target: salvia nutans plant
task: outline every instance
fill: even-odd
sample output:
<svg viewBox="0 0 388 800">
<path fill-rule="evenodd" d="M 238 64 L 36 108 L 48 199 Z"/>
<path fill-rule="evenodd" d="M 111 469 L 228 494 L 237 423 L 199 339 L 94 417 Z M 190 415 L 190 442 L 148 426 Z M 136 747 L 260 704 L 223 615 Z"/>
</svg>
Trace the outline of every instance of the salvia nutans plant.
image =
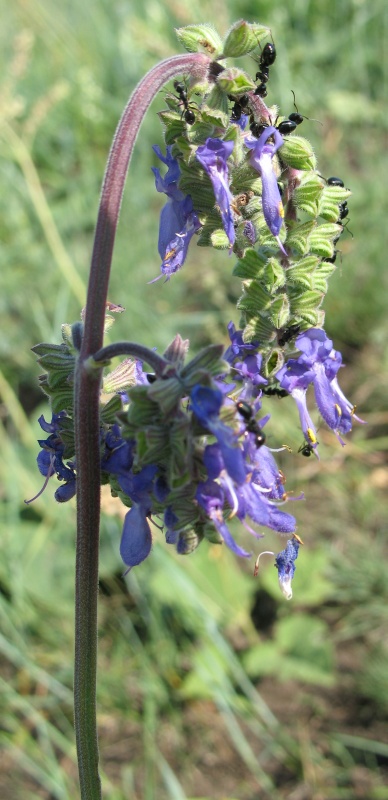
<svg viewBox="0 0 388 800">
<path fill-rule="evenodd" d="M 281 590 L 288 600 L 301 541 L 294 516 L 283 508 L 288 500 L 283 472 L 278 468 L 274 454 L 283 447 L 269 448 L 270 415 L 262 407 L 290 395 L 297 404 L 303 438 L 299 456 L 319 458 L 317 431 L 307 406 L 307 394 L 313 394 L 321 417 L 343 446 L 354 421 L 361 422 L 336 380 L 343 359 L 325 332 L 322 305 L 335 264 L 350 192 L 341 178 L 320 175 L 311 144 L 298 133 L 304 118 L 297 108 L 286 117 L 263 101 L 270 92 L 270 78 L 278 54 L 269 28 L 239 20 L 222 41 L 211 25 L 194 25 L 177 30 L 178 39 L 188 53 L 167 58 L 148 73 L 133 92 L 117 128 L 106 168 L 97 220 L 86 305 L 79 322 L 62 325 L 62 344 L 37 344 L 33 349 L 44 372 L 39 381 L 51 404 L 52 419 L 39 418 L 43 433 L 37 463 L 46 487 L 52 476 L 59 481 L 54 498 L 61 503 L 77 497 L 75 722 L 82 800 L 100 798 L 95 697 L 100 486 L 107 483 L 127 508 L 119 550 L 127 572 L 149 558 L 152 548 L 151 522 L 180 555 L 190 554 L 204 540 L 226 546 L 244 560 L 255 556 L 254 575 L 259 571 L 258 541 L 267 527 L 286 539 L 285 547 L 274 555 Z M 239 323 L 230 322 L 223 342 L 209 345 L 190 358 L 188 341 L 177 335 L 162 355 L 130 340 L 104 346 L 103 337 L 122 307 L 106 300 L 113 247 L 127 169 L 140 125 L 153 98 L 170 82 L 164 110 L 159 112 L 166 148 L 153 147 L 160 166 L 153 168 L 156 190 L 167 197 L 160 216 L 158 248 L 162 265 L 154 280 L 177 280 L 193 238 L 199 246 L 225 250 L 227 262 L 242 282 L 242 294 L 238 302 Z M 250 54 L 257 58 L 254 78 L 229 61 Z M 245 546 L 234 539 L 229 526 L 233 516 L 241 522 Z M 255 538 L 255 545 L 247 548 L 244 529 Z M 111 360 L 120 357 L 119 365 L 110 370 Z"/>
</svg>

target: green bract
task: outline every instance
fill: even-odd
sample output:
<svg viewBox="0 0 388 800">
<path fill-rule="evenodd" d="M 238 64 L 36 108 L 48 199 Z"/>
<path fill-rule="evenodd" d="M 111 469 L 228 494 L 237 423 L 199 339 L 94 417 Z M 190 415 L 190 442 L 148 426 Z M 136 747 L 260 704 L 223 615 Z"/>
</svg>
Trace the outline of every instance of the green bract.
<svg viewBox="0 0 388 800">
<path fill-rule="evenodd" d="M 224 44 L 223 55 L 226 58 L 237 58 L 240 56 L 244 56 L 253 51 L 262 40 L 269 36 L 271 32 L 269 28 L 266 28 L 262 25 L 252 25 L 241 18 L 238 23 L 237 21 L 227 34 Z"/>
<path fill-rule="evenodd" d="M 176 29 L 176 34 L 178 39 L 188 52 L 198 52 L 205 51 L 210 55 L 217 57 L 222 51 L 222 41 L 216 31 L 211 25 L 204 24 L 202 25 L 190 25 L 182 28 Z"/>
</svg>

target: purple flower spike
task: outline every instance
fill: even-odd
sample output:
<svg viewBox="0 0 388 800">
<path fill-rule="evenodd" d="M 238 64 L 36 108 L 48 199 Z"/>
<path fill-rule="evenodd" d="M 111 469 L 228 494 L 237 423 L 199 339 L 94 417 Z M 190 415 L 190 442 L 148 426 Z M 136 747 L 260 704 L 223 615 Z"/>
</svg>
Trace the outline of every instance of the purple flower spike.
<svg viewBox="0 0 388 800">
<path fill-rule="evenodd" d="M 278 130 L 272 126 L 268 126 L 258 139 L 247 138 L 245 141 L 246 146 L 253 151 L 250 158 L 251 165 L 260 173 L 262 181 L 262 204 L 265 221 L 269 229 L 278 242 L 280 248 L 285 255 L 288 255 L 280 241 L 279 234 L 284 218 L 284 211 L 276 176 L 272 163 L 272 158 L 283 144 L 283 139 Z M 273 136 L 275 143 L 268 143 L 268 139 Z"/>
<path fill-rule="evenodd" d="M 295 561 L 298 555 L 299 547 L 299 542 L 294 538 L 287 541 L 286 548 L 277 555 L 275 561 L 275 565 L 278 570 L 278 577 L 281 590 L 284 595 L 288 600 L 292 598 L 292 592 L 291 583 L 295 573 Z"/>
<path fill-rule="evenodd" d="M 161 211 L 158 244 L 158 250 L 162 260 L 161 270 L 162 274 L 149 283 L 153 283 L 164 275 L 167 280 L 182 267 L 186 257 L 189 244 L 193 235 L 201 226 L 198 218 L 193 209 L 193 203 L 190 195 L 185 196 L 178 186 L 180 171 L 178 161 L 171 154 L 171 147 L 168 145 L 165 158 L 157 145 L 153 147 L 157 156 L 168 168 L 166 175 L 162 177 L 158 168 L 152 168 L 155 176 L 155 184 L 157 191 L 165 193 L 168 197 L 168 201 Z"/>
<path fill-rule="evenodd" d="M 198 147 L 196 154 L 197 159 L 205 170 L 211 180 L 216 200 L 221 214 L 222 222 L 226 235 L 228 236 L 230 247 L 234 245 L 235 235 L 233 213 L 231 205 L 233 198 L 229 188 L 229 177 L 227 161 L 233 150 L 234 146 L 234 142 L 230 141 L 223 141 L 219 139 L 207 138 L 205 145 Z"/>
</svg>

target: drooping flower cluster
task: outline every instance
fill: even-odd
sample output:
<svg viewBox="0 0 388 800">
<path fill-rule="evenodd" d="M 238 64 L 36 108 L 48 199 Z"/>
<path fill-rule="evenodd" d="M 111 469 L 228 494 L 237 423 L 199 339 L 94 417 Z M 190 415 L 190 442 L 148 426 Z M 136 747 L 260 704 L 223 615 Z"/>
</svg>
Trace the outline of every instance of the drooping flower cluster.
<svg viewBox="0 0 388 800">
<path fill-rule="evenodd" d="M 178 337 L 171 347 L 177 366 L 168 379 L 147 375 L 139 362 L 131 367 L 125 361 L 125 369 L 116 368 L 112 374 L 122 411 L 120 421 L 104 422 L 104 412 L 100 432 L 102 481 L 110 483 L 113 491 L 130 507 L 125 517 L 120 548 L 121 557 L 129 569 L 137 565 L 149 555 L 152 545 L 151 520 L 164 530 L 167 543 L 174 544 L 181 555 L 190 552 L 205 538 L 213 542 L 223 542 L 237 555 L 248 558 L 253 554 L 236 541 L 228 521 L 234 516 L 255 539 L 263 537 L 262 528 L 268 528 L 280 534 L 294 535 L 296 528 L 295 518 L 278 506 L 287 500 L 284 488 L 284 477 L 265 441 L 262 429 L 269 417 L 256 421 L 261 408 L 261 389 L 266 380 L 260 375 L 261 358 L 255 351 L 256 345 L 243 345 L 240 332 L 230 325 L 231 344 L 223 360 L 221 348 L 212 346 L 184 366 L 185 343 Z M 48 440 L 40 442 L 42 450 L 38 457 L 38 465 L 47 479 L 53 475 L 62 482 L 55 496 L 60 502 L 69 499 L 76 493 L 76 464 L 70 457 L 66 466 L 62 461 L 65 450 L 61 427 L 68 416 L 62 413 L 54 415 L 51 423 L 41 422 L 42 427 L 51 434 Z M 128 389 L 124 398 L 117 385 L 119 374 L 125 382 L 130 375 L 134 386 Z M 240 388 L 230 381 L 229 372 L 230 363 Z"/>
</svg>

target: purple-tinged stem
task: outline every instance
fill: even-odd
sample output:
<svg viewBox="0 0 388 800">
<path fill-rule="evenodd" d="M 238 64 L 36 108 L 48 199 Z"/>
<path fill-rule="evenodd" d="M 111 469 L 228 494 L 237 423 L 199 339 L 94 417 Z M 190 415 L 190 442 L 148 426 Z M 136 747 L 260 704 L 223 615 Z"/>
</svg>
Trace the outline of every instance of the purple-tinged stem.
<svg viewBox="0 0 388 800">
<path fill-rule="evenodd" d="M 76 576 L 75 657 L 74 692 L 75 725 L 81 794 L 82 800 L 101 800 L 101 787 L 98 769 L 98 746 L 96 716 L 97 607 L 99 544 L 100 488 L 99 397 L 102 370 L 87 370 L 85 361 L 102 347 L 105 312 L 112 254 L 127 170 L 134 145 L 142 120 L 153 98 L 163 85 L 174 76 L 184 73 L 201 78 L 206 77 L 210 62 L 209 56 L 197 53 L 175 56 L 162 62 L 148 73 L 136 88 L 125 109 L 114 138 L 108 161 L 102 189 L 93 249 L 87 297 L 84 333 L 75 376 L 75 429 L 77 476 L 77 531 Z"/>
<path fill-rule="evenodd" d="M 82 352 L 85 356 L 92 354 L 102 346 L 103 326 L 111 262 L 114 242 L 126 176 L 129 162 L 142 120 L 153 98 L 166 82 L 176 75 L 184 73 L 200 78 L 205 78 L 211 61 L 209 57 L 203 54 L 196 53 L 175 56 L 165 60 L 150 71 L 140 82 L 134 91 L 124 111 L 115 134 L 106 169 L 101 195 L 94 242 L 87 298 L 84 338 Z"/>
</svg>

